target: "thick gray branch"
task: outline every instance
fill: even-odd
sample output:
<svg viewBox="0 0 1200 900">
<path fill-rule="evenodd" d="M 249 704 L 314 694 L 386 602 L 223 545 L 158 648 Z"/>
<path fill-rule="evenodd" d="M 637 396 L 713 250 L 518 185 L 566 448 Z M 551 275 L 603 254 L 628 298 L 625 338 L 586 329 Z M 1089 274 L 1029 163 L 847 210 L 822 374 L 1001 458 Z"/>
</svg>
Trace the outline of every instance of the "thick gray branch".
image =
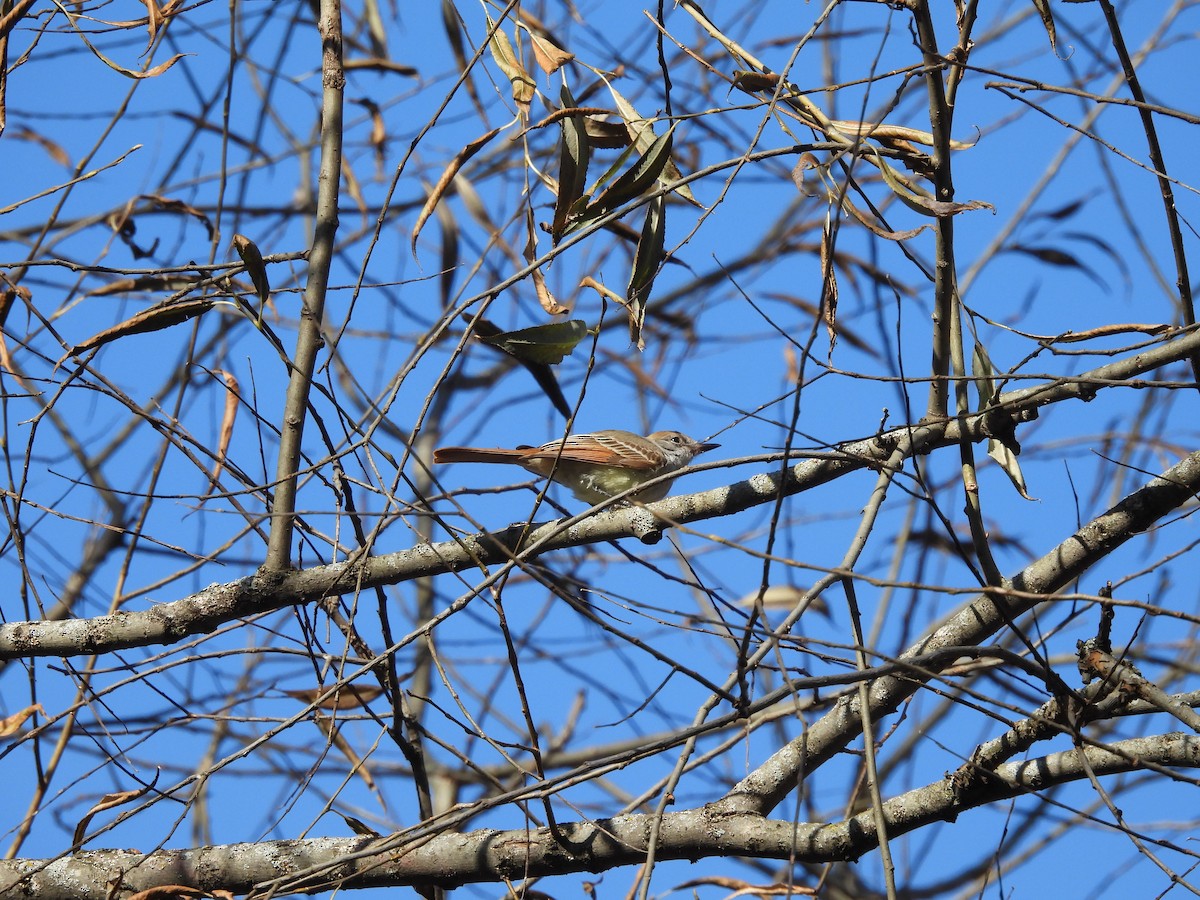
<svg viewBox="0 0 1200 900">
<path fill-rule="evenodd" d="M 54 860 L 0 861 L 0 896 L 34 895 L 41 900 L 100 900 L 170 883 L 261 897 L 273 889 L 283 892 L 431 884 L 446 886 L 580 872 L 598 872 L 643 861 L 655 815 L 642 814 L 560 825 L 561 844 L 545 829 L 431 833 L 370 838 L 330 838 L 238 844 L 145 854 L 124 850 L 87 851 Z M 1037 760 L 1006 764 L 968 793 L 956 790 L 950 777 L 886 801 L 883 812 L 890 836 L 900 835 L 936 822 L 951 820 L 968 809 L 1087 777 L 1081 753 L 1098 776 L 1135 770 L 1141 764 L 1200 768 L 1200 737 L 1172 734 L 1055 754 Z M 798 823 L 720 811 L 714 806 L 665 814 L 658 832 L 657 860 L 731 856 L 816 862 L 853 859 L 876 847 L 874 819 L 869 811 L 841 823 Z M 120 875 L 122 894 L 110 894 L 110 880 Z"/>
<path fill-rule="evenodd" d="M 1112 551 L 1200 492 L 1200 451 L 1197 451 L 1087 524 L 1049 552 L 1016 574 L 1004 587 L 1020 593 L 1005 596 L 987 593 L 972 601 L 934 632 L 920 640 L 899 658 L 900 663 L 952 646 L 981 644 L 1014 619 L 1075 580 Z M 861 719 L 858 694 L 848 694 L 798 738 L 787 744 L 733 789 L 722 802 L 732 810 L 767 814 L 803 779 L 805 772 L 818 768 L 833 755 L 843 751 L 860 733 Z M 916 674 L 884 676 L 872 681 L 869 694 L 872 719 L 892 713 L 921 687 L 925 680 Z"/>
</svg>

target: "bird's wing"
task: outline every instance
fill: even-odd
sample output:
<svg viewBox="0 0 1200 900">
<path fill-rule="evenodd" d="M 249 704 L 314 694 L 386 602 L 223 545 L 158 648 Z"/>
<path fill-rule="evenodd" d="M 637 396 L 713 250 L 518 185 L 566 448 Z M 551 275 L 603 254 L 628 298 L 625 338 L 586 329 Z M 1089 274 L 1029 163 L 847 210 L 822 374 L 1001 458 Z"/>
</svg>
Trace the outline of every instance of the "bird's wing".
<svg viewBox="0 0 1200 900">
<path fill-rule="evenodd" d="M 645 439 L 631 433 L 618 430 L 609 430 L 588 434 L 569 435 L 565 441 L 557 440 L 528 451 L 526 458 L 553 460 L 557 458 L 564 460 L 597 465 L 617 465 L 637 471 L 650 471 L 663 465 L 662 453 L 655 448 L 647 449 Z"/>
</svg>

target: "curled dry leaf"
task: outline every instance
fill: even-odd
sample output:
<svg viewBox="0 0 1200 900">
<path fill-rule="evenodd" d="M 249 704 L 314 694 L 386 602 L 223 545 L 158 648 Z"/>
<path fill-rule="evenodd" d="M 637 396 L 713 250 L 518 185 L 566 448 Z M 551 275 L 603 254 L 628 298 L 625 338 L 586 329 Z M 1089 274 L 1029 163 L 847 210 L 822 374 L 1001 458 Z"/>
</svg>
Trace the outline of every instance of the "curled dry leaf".
<svg viewBox="0 0 1200 900">
<path fill-rule="evenodd" d="M 570 308 L 559 303 L 549 289 L 542 271 L 538 269 L 533 271 L 532 276 L 536 295 L 540 305 L 549 315 L 563 315 L 569 312 Z"/>
<path fill-rule="evenodd" d="M 540 268 L 534 268 L 531 273 L 536 295 L 540 304 L 549 315 L 559 315 L 568 312 L 569 308 L 559 304 L 550 291 L 546 283 L 544 274 Z M 524 257 L 527 263 L 531 265 L 536 261 L 538 254 L 537 230 L 532 207 L 527 205 L 525 212 L 525 218 L 527 233 L 527 238 L 524 250 Z"/>
<path fill-rule="evenodd" d="M 493 37 L 489 42 L 489 49 L 494 60 L 508 78 L 510 82 L 513 98 L 523 119 L 528 119 L 528 112 L 537 86 L 525 69 L 510 40 L 501 27 L 497 26 L 489 14 L 488 25 Z"/>
<path fill-rule="evenodd" d="M 998 463 L 1003 470 L 1008 476 L 1022 498 L 1029 500 L 1037 500 L 1028 493 L 1026 485 L 1017 455 L 1018 448 L 1014 441 L 1007 441 L 996 438 L 988 438 L 988 456 Z"/>
<path fill-rule="evenodd" d="M 893 125 L 885 122 L 877 123 L 863 121 L 833 120 L 830 124 L 837 130 L 846 134 L 858 137 L 869 137 L 885 142 L 910 142 L 932 147 L 934 140 L 932 133 L 904 126 Z M 949 144 L 950 150 L 964 150 L 974 148 L 976 141 L 969 142 L 951 140 Z"/>
<path fill-rule="evenodd" d="M 155 208 L 172 212 L 182 213 L 194 218 L 203 224 L 206 229 L 208 238 L 213 239 L 215 232 L 215 228 L 209 217 L 201 210 L 183 201 L 155 194 L 144 194 L 136 198 L 149 201 Z"/>
<path fill-rule="evenodd" d="M 71 348 L 68 355 L 76 356 L 84 352 L 109 343 L 127 335 L 152 332 L 171 327 L 206 313 L 215 305 L 216 301 L 206 298 L 196 298 L 180 301 L 173 301 L 156 306 L 141 312 L 117 325 L 91 337 Z"/>
<path fill-rule="evenodd" d="M 940 201 L 896 171 L 878 152 L 864 156 L 878 166 L 886 184 L 898 198 L 911 209 L 923 215 L 939 218 L 951 216 L 967 211 L 986 208 L 994 211 L 995 207 L 991 204 L 984 201 L 974 200 L 963 203 L 951 201 Z"/>
<path fill-rule="evenodd" d="M 39 146 L 57 163 L 67 168 L 71 166 L 70 158 L 64 148 L 57 143 L 25 126 L 21 126 L 8 133 L 11 138 L 28 141 Z"/>
<path fill-rule="evenodd" d="M 603 298 L 611 300 L 619 304 L 624 305 L 624 298 L 614 292 L 590 276 L 585 276 L 580 283 L 580 287 L 589 287 L 596 291 Z"/>
<path fill-rule="evenodd" d="M 574 54 L 563 50 L 547 38 L 530 30 L 529 34 L 536 64 L 548 75 L 553 74 L 558 71 L 561 67 L 575 58 Z"/>
<path fill-rule="evenodd" d="M 805 153 L 799 159 L 791 172 L 792 179 L 802 196 L 819 196 L 824 195 L 831 204 L 837 204 L 842 209 L 879 237 L 886 240 L 899 241 L 909 240 L 932 226 L 925 223 L 916 228 L 902 231 L 891 231 L 875 221 L 874 217 L 863 213 L 851 202 L 845 191 L 841 190 L 833 183 L 827 166 L 821 165 L 813 153 Z M 816 172 L 818 177 L 814 180 L 808 177 L 808 172 Z"/>
<path fill-rule="evenodd" d="M 122 66 L 106 56 L 80 34 L 81 39 L 93 54 L 107 66 L 125 76 L 135 80 L 139 80 L 156 77 L 166 71 L 181 59 L 195 54 L 177 54 L 165 62 L 144 71 L 133 70 Z"/>
<path fill-rule="evenodd" d="M 829 353 L 831 357 L 838 338 L 837 309 L 839 298 L 837 275 L 834 263 L 833 242 L 830 223 L 828 219 L 823 227 L 820 248 L 822 279 L 822 288 L 820 308 L 821 319 L 826 329 L 829 342 Z"/>
<path fill-rule="evenodd" d="M 1057 53 L 1056 34 L 1056 28 L 1049 0 L 1033 0 L 1033 4 L 1041 19 L 1050 43 L 1053 50 Z"/>
<path fill-rule="evenodd" d="M 152 887 L 131 895 L 127 900 L 181 900 L 192 900 L 192 898 L 204 898 L 215 897 L 219 895 L 198 888 L 179 884 L 170 884 Z"/>
<path fill-rule="evenodd" d="M 493 129 L 481 137 L 471 142 L 458 152 L 448 165 L 431 191 L 429 196 L 419 215 L 412 231 L 411 248 L 414 258 L 416 257 L 416 246 L 422 229 L 443 197 L 447 193 L 457 174 L 464 164 L 468 161 L 508 126 L 504 125 Z"/>
<path fill-rule="evenodd" d="M 1151 335 L 1157 335 L 1177 330 L 1177 326 L 1158 323 L 1118 323 L 1077 332 L 1068 332 L 1060 336 L 1045 338 L 1050 341 L 1065 343 L 1084 341 L 1095 338 L 1127 333 L 1139 333 Z"/>
<path fill-rule="evenodd" d="M 35 714 L 46 715 L 41 704 L 35 704 L 0 720 L 0 738 L 8 737 L 16 733 L 25 722 Z"/>
<path fill-rule="evenodd" d="M 222 376 L 226 389 L 224 409 L 215 457 L 215 461 L 208 488 L 205 492 L 206 496 L 214 489 L 223 470 L 224 463 L 227 457 L 240 400 L 238 381 L 233 374 L 224 370 L 216 369 L 212 373 Z"/>
<path fill-rule="evenodd" d="M 89 292 L 84 296 L 95 297 L 126 294 L 133 292 L 174 292 L 187 291 L 196 285 L 199 280 L 197 276 L 179 274 L 162 276 L 142 276 L 135 278 L 117 279 Z"/>
<path fill-rule="evenodd" d="M 154 780 L 149 784 L 137 789 L 107 794 L 89 810 L 76 826 L 73 837 L 73 844 L 78 847 L 82 842 L 92 818 L 97 814 L 108 809 L 126 804 L 133 801 L 150 792 L 158 780 L 159 772 L 156 771 Z"/>
</svg>

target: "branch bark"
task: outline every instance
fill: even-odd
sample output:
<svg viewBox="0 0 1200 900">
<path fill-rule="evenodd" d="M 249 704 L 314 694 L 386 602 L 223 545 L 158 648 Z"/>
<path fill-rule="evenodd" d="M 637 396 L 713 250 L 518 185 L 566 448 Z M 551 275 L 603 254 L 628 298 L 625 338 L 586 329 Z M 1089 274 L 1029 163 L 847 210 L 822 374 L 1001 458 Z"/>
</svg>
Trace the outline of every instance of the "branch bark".
<svg viewBox="0 0 1200 900">
<path fill-rule="evenodd" d="M 798 823 L 724 811 L 710 806 L 662 815 L 640 814 L 558 825 L 558 839 L 547 829 L 481 830 L 463 834 L 452 832 L 453 820 L 386 837 L 327 838 L 237 844 L 145 854 L 129 850 L 87 851 L 52 860 L 0 861 L 0 896 L 16 890 L 43 900 L 109 900 L 117 876 L 123 893 L 178 883 L 208 891 L 219 889 L 252 897 L 283 893 L 407 885 L 453 887 L 461 884 L 605 870 L 641 862 L 657 818 L 656 857 L 660 860 L 731 856 L 811 862 L 855 859 L 876 846 L 873 812 L 868 811 L 838 823 Z M 964 795 L 949 777 L 890 799 L 882 806 L 889 833 L 898 836 L 940 821 L 949 821 L 971 808 L 1086 778 L 1088 768 L 1099 776 L 1131 771 L 1143 764 L 1200 768 L 1200 737 L 1168 734 L 1114 743 L 1111 747 L 1068 751 L 1000 767 L 990 779 Z"/>
</svg>

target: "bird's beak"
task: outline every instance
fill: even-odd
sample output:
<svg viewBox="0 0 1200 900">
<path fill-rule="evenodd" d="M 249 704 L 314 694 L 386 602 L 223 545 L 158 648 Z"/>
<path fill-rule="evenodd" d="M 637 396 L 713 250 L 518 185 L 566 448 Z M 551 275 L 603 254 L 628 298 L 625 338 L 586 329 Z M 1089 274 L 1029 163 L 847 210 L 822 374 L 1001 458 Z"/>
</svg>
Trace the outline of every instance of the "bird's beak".
<svg viewBox="0 0 1200 900">
<path fill-rule="evenodd" d="M 697 455 L 720 447 L 721 445 L 717 443 L 713 443 L 701 443 L 697 445 L 696 452 Z"/>
</svg>

